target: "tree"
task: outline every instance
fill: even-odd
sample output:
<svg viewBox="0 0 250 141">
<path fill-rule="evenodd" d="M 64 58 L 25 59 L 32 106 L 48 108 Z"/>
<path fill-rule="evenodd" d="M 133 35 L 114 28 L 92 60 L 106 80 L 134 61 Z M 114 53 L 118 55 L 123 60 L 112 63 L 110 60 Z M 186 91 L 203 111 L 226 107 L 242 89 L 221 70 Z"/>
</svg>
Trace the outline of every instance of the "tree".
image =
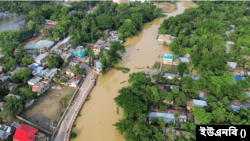
<svg viewBox="0 0 250 141">
<path fill-rule="evenodd" d="M 119 28 L 119 33 L 123 34 L 125 38 L 128 37 L 133 37 L 131 36 L 137 34 L 137 32 L 136 27 L 135 27 L 130 19 L 127 19 L 123 25 Z"/>
<path fill-rule="evenodd" d="M 9 117 L 16 115 L 20 114 L 20 113 L 23 109 L 23 104 L 22 100 L 20 100 L 15 97 L 9 97 L 5 99 L 6 101 L 6 103 L 3 111 L 5 111 L 3 112 L 7 114 L 5 115 L 11 116 Z"/>
<path fill-rule="evenodd" d="M 131 19 L 135 24 L 138 30 L 139 28 L 140 30 L 141 25 L 142 27 L 143 21 L 143 16 L 139 13 L 132 13 L 131 15 Z"/>
<path fill-rule="evenodd" d="M 204 108 L 198 106 L 194 106 L 193 108 L 194 110 L 193 111 L 195 118 L 199 123 L 206 124 L 210 124 L 210 123 L 212 119 L 212 115 L 211 114 L 206 112 Z"/>
<path fill-rule="evenodd" d="M 32 73 L 30 69 L 25 68 L 25 69 L 22 70 L 18 72 L 12 76 L 12 81 L 16 83 L 23 84 L 27 82 L 32 76 Z"/>
<path fill-rule="evenodd" d="M 126 118 L 122 120 L 118 120 L 120 121 L 114 124 L 115 127 L 116 125 L 117 131 L 118 129 L 120 133 L 123 134 L 125 132 L 127 132 L 131 130 L 132 132 L 133 127 L 132 129 L 133 125 L 133 120 L 131 119 Z"/>
<path fill-rule="evenodd" d="M 34 63 L 34 59 L 31 57 L 30 59 L 26 54 L 25 56 L 22 60 L 23 65 L 28 66 L 30 64 Z"/>
<path fill-rule="evenodd" d="M 48 58 L 46 60 L 47 66 L 50 68 L 59 68 L 63 65 L 64 61 L 61 57 L 60 55 L 56 55 L 52 53 L 49 53 Z"/>
<path fill-rule="evenodd" d="M 184 74 L 189 74 L 189 67 L 188 63 L 179 63 L 178 68 L 178 70 L 182 76 Z"/>
</svg>

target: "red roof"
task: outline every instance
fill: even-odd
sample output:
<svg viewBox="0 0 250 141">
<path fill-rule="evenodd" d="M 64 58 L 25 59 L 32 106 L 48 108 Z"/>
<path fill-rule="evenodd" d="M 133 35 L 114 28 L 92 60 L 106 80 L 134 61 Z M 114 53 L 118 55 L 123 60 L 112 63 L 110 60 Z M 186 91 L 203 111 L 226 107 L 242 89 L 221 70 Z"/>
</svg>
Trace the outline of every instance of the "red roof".
<svg viewBox="0 0 250 141">
<path fill-rule="evenodd" d="M 38 131 L 38 129 L 33 128 L 24 124 L 22 124 L 16 129 L 15 136 L 14 134 L 13 140 L 24 141 L 33 141 L 35 139 L 36 135 L 36 134 Z"/>
<path fill-rule="evenodd" d="M 157 87 L 161 89 L 162 87 L 162 85 L 157 85 L 159 86 Z"/>
</svg>

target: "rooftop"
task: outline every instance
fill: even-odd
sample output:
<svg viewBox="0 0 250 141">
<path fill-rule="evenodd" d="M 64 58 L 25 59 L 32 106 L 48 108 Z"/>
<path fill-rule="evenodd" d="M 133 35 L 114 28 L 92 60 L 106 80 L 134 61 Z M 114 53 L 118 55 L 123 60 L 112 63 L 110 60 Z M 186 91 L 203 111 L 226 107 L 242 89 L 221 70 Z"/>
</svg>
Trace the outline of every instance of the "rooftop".
<svg viewBox="0 0 250 141">
<path fill-rule="evenodd" d="M 39 82 L 34 85 L 33 86 L 33 87 L 41 89 L 42 88 L 48 84 L 50 82 L 46 81 L 43 81 Z"/>
<path fill-rule="evenodd" d="M 164 54 L 164 59 L 173 59 L 173 55 L 171 54 Z"/>
<path fill-rule="evenodd" d="M 39 130 L 32 127 L 28 126 L 24 124 L 21 124 L 16 130 L 15 134 L 13 138 L 14 140 L 25 141 L 33 141 L 35 139 L 36 135 L 36 134 L 38 131 Z"/>
<path fill-rule="evenodd" d="M 42 78 L 37 76 L 35 76 L 29 80 L 28 83 L 36 84 L 37 83 L 42 80 Z"/>
<path fill-rule="evenodd" d="M 26 49 L 41 49 L 46 48 L 47 49 L 51 48 L 54 44 L 54 42 L 52 41 L 45 40 L 41 40 L 39 41 L 35 44 L 32 44 L 28 45 Z"/>
<path fill-rule="evenodd" d="M 22 98 L 18 95 L 12 94 L 7 94 L 9 95 L 5 96 L 6 98 L 11 97 L 16 97 L 18 99 Z"/>
<path fill-rule="evenodd" d="M 175 115 L 173 113 L 161 112 L 155 112 L 151 111 L 148 116 L 149 120 L 151 121 L 152 118 L 157 118 L 164 117 L 166 123 L 170 123 L 170 121 L 176 122 L 175 121 Z"/>
<path fill-rule="evenodd" d="M 190 62 L 188 57 L 179 57 L 180 61 L 180 62 L 184 62 L 189 63 Z"/>
</svg>

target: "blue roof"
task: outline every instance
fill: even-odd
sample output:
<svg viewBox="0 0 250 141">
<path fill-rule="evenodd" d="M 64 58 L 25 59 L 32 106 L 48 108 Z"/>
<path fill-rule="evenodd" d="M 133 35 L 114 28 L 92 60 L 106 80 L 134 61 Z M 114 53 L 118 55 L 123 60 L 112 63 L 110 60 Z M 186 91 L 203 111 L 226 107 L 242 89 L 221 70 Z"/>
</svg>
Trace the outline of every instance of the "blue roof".
<svg viewBox="0 0 250 141">
<path fill-rule="evenodd" d="M 235 28 L 232 28 L 232 30 L 235 30 Z"/>
<path fill-rule="evenodd" d="M 243 80 L 243 77 L 241 76 L 235 76 L 234 79 L 237 80 Z"/>
<path fill-rule="evenodd" d="M 39 65 L 32 64 L 29 66 L 33 69 L 36 69 Z"/>
<path fill-rule="evenodd" d="M 173 59 L 173 56 L 169 55 L 163 57 L 166 59 Z"/>
<path fill-rule="evenodd" d="M 47 23 L 51 21 L 52 20 L 46 19 L 45 20 Z"/>
<path fill-rule="evenodd" d="M 31 49 L 35 48 L 35 44 L 31 44 L 27 46 L 27 49 Z"/>
<path fill-rule="evenodd" d="M 5 132 L 6 131 L 0 130 L 0 136 L 3 136 Z"/>
<path fill-rule="evenodd" d="M 189 59 L 186 57 L 179 57 L 181 63 L 182 62 L 189 62 Z"/>
<path fill-rule="evenodd" d="M 96 67 L 97 69 L 102 68 L 102 66 L 101 62 L 96 62 Z"/>
</svg>

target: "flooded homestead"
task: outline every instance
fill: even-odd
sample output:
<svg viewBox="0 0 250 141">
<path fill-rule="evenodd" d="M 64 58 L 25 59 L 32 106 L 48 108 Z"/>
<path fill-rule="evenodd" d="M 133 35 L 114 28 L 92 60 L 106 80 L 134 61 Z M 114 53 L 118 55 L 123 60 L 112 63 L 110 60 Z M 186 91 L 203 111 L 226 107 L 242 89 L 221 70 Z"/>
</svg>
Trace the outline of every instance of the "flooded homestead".
<svg viewBox="0 0 250 141">
<path fill-rule="evenodd" d="M 123 67 L 130 68 L 130 72 L 125 74 L 119 71 L 113 69 L 106 74 L 99 77 L 96 85 L 93 89 L 91 93 L 91 100 L 87 101 L 84 105 L 80 113 L 81 116 L 78 117 L 76 121 L 76 127 L 73 128 L 73 130 L 77 135 L 76 139 L 72 139 L 72 141 L 125 141 L 123 135 L 121 135 L 113 124 L 124 118 L 122 109 L 119 110 L 120 115 L 117 115 L 117 106 L 115 103 L 114 99 L 118 94 L 118 92 L 121 88 L 129 85 L 127 81 L 130 75 L 128 74 L 134 73 L 139 71 L 143 71 L 147 73 L 151 71 L 147 66 L 151 67 L 155 62 L 160 60 L 159 55 L 163 55 L 165 53 L 171 53 L 168 48 L 163 48 L 156 38 L 158 34 L 158 29 L 164 18 L 160 19 L 157 19 L 152 22 L 145 24 L 143 31 L 139 35 L 132 38 L 128 38 L 124 44 L 126 47 L 126 53 L 123 54 L 123 58 L 121 62 L 117 64 L 117 67 Z M 178 2 L 177 5 L 177 10 L 171 13 L 166 14 L 168 17 L 175 16 L 184 12 L 185 8 L 184 4 L 189 2 Z M 143 68 L 141 69 L 135 69 L 137 68 Z M 126 82 L 119 84 L 124 81 Z"/>
</svg>

